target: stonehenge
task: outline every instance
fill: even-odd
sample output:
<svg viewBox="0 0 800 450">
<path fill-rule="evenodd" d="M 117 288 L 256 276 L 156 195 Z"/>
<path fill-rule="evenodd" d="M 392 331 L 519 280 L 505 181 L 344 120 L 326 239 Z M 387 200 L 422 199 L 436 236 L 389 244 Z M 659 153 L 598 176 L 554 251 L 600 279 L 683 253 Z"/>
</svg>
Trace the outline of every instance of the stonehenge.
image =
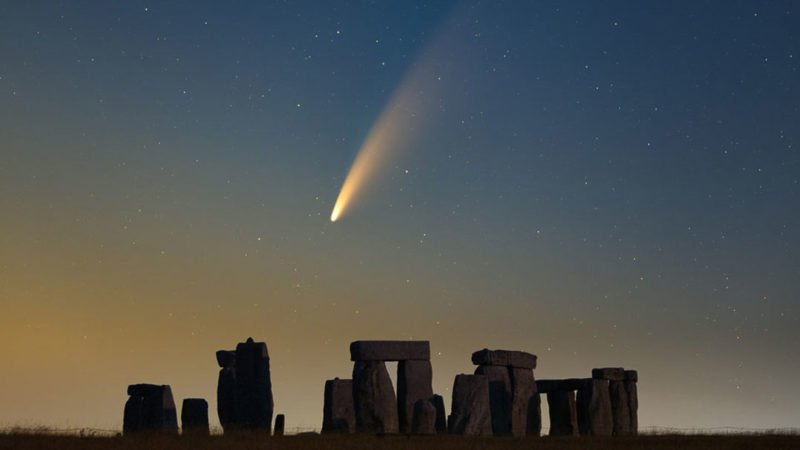
<svg viewBox="0 0 800 450">
<path fill-rule="evenodd" d="M 353 341 L 350 346 L 350 358 L 353 363 L 352 379 L 333 378 L 325 381 L 322 433 L 356 433 L 432 435 L 442 433 L 467 436 L 539 437 L 542 427 L 541 395 L 546 396 L 550 423 L 549 436 L 595 436 L 602 437 L 636 435 L 638 431 L 638 372 L 620 367 L 592 368 L 590 378 L 575 378 L 536 380 L 533 372 L 537 365 L 537 355 L 520 351 L 482 349 L 471 354 L 471 362 L 477 366 L 472 374 L 459 374 L 454 377 L 450 414 L 446 414 L 444 398 L 433 391 L 433 376 L 429 341 Z M 216 351 L 217 364 L 220 368 L 217 386 L 217 410 L 224 433 L 247 430 L 282 436 L 285 432 L 285 416 L 278 413 L 272 430 L 274 406 L 267 344 L 249 338 L 234 349 Z M 172 391 L 169 385 L 133 384 L 128 386 L 123 418 L 123 434 L 132 435 L 141 432 L 178 433 L 178 421 Z M 210 436 L 208 402 L 201 398 L 185 398 L 182 403 L 181 418 L 182 434 L 188 436 Z M 386 361 L 397 362 L 396 392 L 386 365 Z"/>
<path fill-rule="evenodd" d="M 421 400 L 430 401 L 433 408 L 433 428 L 442 430 L 442 424 L 437 428 L 437 416 L 443 415 L 434 396 L 432 385 L 432 367 L 430 361 L 430 345 L 428 341 L 356 341 L 350 344 L 351 359 L 354 363 L 352 382 L 353 407 L 355 419 L 355 431 L 360 432 L 391 433 L 411 433 L 414 429 L 416 404 Z M 397 394 L 395 392 L 385 364 L 386 361 L 397 361 Z M 426 414 L 430 411 L 424 406 L 420 406 L 420 412 Z M 428 417 L 416 420 L 420 427 Z"/>
<path fill-rule="evenodd" d="M 586 379 L 543 380 L 537 382 L 538 391 L 547 395 L 551 426 L 549 436 L 615 436 L 634 435 L 638 433 L 638 402 L 636 386 L 638 375 L 636 371 L 613 368 L 592 369 L 592 378 Z"/>
<path fill-rule="evenodd" d="M 183 400 L 181 412 L 181 425 L 183 434 L 189 434 L 201 436 L 207 436 L 210 434 L 208 414 L 208 404 L 205 399 L 197 398 L 188 398 Z"/>
<path fill-rule="evenodd" d="M 221 425 L 226 432 L 235 429 L 263 430 L 270 433 L 274 406 L 271 386 L 270 363 L 267 346 L 262 342 L 255 342 L 249 337 L 246 342 L 237 344 L 235 351 L 221 350 L 216 353 L 218 364 L 221 368 L 218 379 L 217 391 L 218 413 Z"/>
<path fill-rule="evenodd" d="M 127 391 L 129 398 L 125 404 L 123 420 L 123 434 L 130 434 L 140 432 L 158 432 L 177 433 L 178 427 L 176 409 L 170 385 L 134 384 L 128 386 Z"/>
<path fill-rule="evenodd" d="M 472 354 L 472 363 L 478 365 L 475 371 L 475 375 L 484 375 L 488 379 L 492 430 L 494 436 L 511 435 L 517 437 L 540 435 L 541 423 L 540 401 L 533 372 L 536 367 L 537 356 L 529 353 L 518 351 L 482 349 Z"/>
</svg>

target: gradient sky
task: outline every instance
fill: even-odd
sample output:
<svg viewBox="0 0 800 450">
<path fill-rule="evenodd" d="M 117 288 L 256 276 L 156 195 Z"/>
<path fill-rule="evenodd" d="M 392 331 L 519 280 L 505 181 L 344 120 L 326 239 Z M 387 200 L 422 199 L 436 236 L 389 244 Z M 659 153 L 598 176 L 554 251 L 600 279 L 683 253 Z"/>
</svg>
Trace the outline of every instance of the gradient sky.
<svg viewBox="0 0 800 450">
<path fill-rule="evenodd" d="M 491 2 L 161 2 L 9 1 L 0 3 L 0 380 L 0 424 L 120 429 L 127 383 L 171 384 L 178 403 L 185 397 L 207 397 L 215 425 L 216 352 L 252 336 L 269 344 L 277 413 L 287 414 L 287 429 L 320 427 L 324 379 L 351 376 L 348 343 L 357 339 L 429 339 L 432 345 L 435 389 L 449 403 L 454 375 L 472 371 L 470 352 L 484 347 L 526 350 L 539 355 L 538 378 L 588 376 L 592 367 L 619 365 L 640 370 L 640 425 L 685 427 L 787 427 L 800 425 L 800 76 L 800 4 L 793 1 Z M 355 155 L 381 112 L 412 70 L 421 70 L 425 92 L 420 125 L 362 200 L 336 224 L 329 221 L 330 211 Z"/>
</svg>

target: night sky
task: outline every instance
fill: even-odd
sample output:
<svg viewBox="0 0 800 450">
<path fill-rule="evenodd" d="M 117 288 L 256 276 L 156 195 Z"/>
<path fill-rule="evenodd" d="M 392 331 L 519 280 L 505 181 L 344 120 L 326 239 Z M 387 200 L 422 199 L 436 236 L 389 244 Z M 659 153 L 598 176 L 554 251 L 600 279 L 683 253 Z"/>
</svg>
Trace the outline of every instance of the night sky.
<svg viewBox="0 0 800 450">
<path fill-rule="evenodd" d="M 287 414 L 287 429 L 320 427 L 324 379 L 351 376 L 348 343 L 358 339 L 430 339 L 436 389 L 449 403 L 454 375 L 472 371 L 470 352 L 486 347 L 525 350 L 539 355 L 537 378 L 589 376 L 592 367 L 621 366 L 638 369 L 641 426 L 784 428 L 800 425 L 800 13 L 795 1 L 588 1 L 442 2 L 162 2 L 6 1 L 0 5 L 0 424 L 120 429 L 127 383 L 171 384 L 178 404 L 185 397 L 207 397 L 216 424 L 216 352 L 252 336 L 269 344 L 277 413 Z M 391 157 L 337 223 L 330 222 L 331 210 L 356 155 L 383 113 L 396 107 L 404 129 L 380 145 Z"/>
</svg>

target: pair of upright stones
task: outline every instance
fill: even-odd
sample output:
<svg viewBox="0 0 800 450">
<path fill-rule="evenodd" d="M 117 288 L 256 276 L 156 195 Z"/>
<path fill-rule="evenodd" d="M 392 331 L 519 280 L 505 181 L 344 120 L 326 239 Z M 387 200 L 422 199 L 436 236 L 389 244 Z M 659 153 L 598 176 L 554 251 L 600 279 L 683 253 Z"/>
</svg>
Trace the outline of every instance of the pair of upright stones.
<svg viewBox="0 0 800 450">
<path fill-rule="evenodd" d="M 125 404 L 123 422 L 123 431 L 125 435 L 141 432 L 158 432 L 177 433 L 178 427 L 176 409 L 170 385 L 134 384 L 127 387 L 129 398 Z M 208 404 L 203 398 L 188 398 L 183 400 L 181 418 L 183 433 L 187 435 L 209 435 Z"/>
<path fill-rule="evenodd" d="M 219 374 L 217 392 L 218 413 L 220 422 L 225 432 L 233 430 L 265 430 L 269 433 L 271 426 L 274 408 L 270 371 L 270 362 L 267 345 L 263 342 L 255 342 L 249 337 L 246 342 L 238 344 L 234 351 L 222 350 L 216 353 L 217 361 L 221 369 Z"/>
<path fill-rule="evenodd" d="M 449 433 L 454 434 L 481 436 L 539 436 L 541 428 L 541 417 L 540 400 L 533 371 L 536 367 L 537 359 L 536 355 L 520 351 L 494 350 L 483 349 L 472 354 L 472 363 L 478 365 L 473 375 L 462 374 L 456 376 L 453 389 L 452 412 L 448 421 Z"/>
<path fill-rule="evenodd" d="M 537 382 L 539 392 L 547 394 L 548 406 L 551 426 L 549 435 L 554 436 L 609 436 L 634 435 L 638 433 L 638 398 L 637 389 L 638 375 L 635 370 L 625 370 L 621 368 L 592 369 L 592 379 L 541 380 Z"/>
<path fill-rule="evenodd" d="M 433 393 L 432 382 L 432 368 L 430 360 L 430 345 L 428 341 L 356 341 L 350 344 L 351 359 L 354 363 L 352 380 L 336 379 L 326 381 L 322 433 L 344 432 L 383 433 L 407 433 L 430 434 L 446 431 L 444 405 L 442 397 Z M 397 391 L 396 395 L 386 367 L 386 361 L 397 361 Z"/>
<path fill-rule="evenodd" d="M 177 433 L 178 427 L 176 409 L 170 385 L 134 384 L 128 386 L 127 391 L 129 397 L 124 407 L 123 428 L 123 434 L 129 434 L 146 431 L 155 432 Z"/>
</svg>

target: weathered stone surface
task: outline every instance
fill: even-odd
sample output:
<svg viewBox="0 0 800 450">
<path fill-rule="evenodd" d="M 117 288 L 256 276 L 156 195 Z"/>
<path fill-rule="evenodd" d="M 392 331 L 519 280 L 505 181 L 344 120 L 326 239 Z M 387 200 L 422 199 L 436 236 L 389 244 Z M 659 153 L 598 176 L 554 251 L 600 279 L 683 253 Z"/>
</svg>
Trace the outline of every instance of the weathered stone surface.
<svg viewBox="0 0 800 450">
<path fill-rule="evenodd" d="M 433 396 L 432 381 L 432 367 L 430 361 L 416 360 L 403 360 L 398 363 L 397 374 L 397 391 L 400 431 L 404 433 L 408 433 L 412 431 L 412 427 L 415 404 L 420 400 L 429 400 Z"/>
<path fill-rule="evenodd" d="M 283 436 L 285 431 L 285 418 L 284 414 L 278 414 L 275 418 L 274 431 L 273 436 Z"/>
<path fill-rule="evenodd" d="M 532 369 L 520 368 L 513 367 L 509 370 L 511 383 L 511 434 L 516 437 L 526 436 L 528 432 L 528 423 L 529 405 L 533 396 L 537 391 L 537 386 L 534 378 Z"/>
<path fill-rule="evenodd" d="M 209 435 L 208 403 L 205 399 L 193 398 L 183 399 L 181 414 L 181 423 L 183 434 L 205 435 Z"/>
<path fill-rule="evenodd" d="M 425 399 L 421 399 L 414 403 L 413 414 L 413 423 L 410 431 L 415 434 L 436 434 L 436 416 L 437 412 L 435 407 L 430 400 Z"/>
<path fill-rule="evenodd" d="M 630 429 L 630 414 L 628 402 L 628 395 L 626 390 L 624 381 L 609 381 L 609 392 L 611 404 L 613 427 L 613 435 L 618 436 L 631 434 Z"/>
<path fill-rule="evenodd" d="M 600 379 L 587 379 L 577 393 L 578 422 L 580 434 L 588 436 L 611 436 L 613 429 L 610 398 L 609 393 L 609 381 Z"/>
<path fill-rule="evenodd" d="M 131 434 L 142 430 L 143 420 L 143 406 L 144 398 L 139 396 L 130 396 L 127 401 L 124 408 L 123 427 L 123 434 Z"/>
<path fill-rule="evenodd" d="M 231 368 L 235 367 L 236 359 L 235 360 L 236 353 L 235 351 L 225 350 L 220 350 L 216 352 L 216 356 L 218 364 L 221 368 Z"/>
<path fill-rule="evenodd" d="M 535 369 L 537 362 L 537 356 L 532 354 L 520 351 L 496 350 L 483 349 L 472 353 L 472 364 L 479 365 L 508 366 L 520 368 Z"/>
<path fill-rule="evenodd" d="M 623 381 L 625 378 L 625 372 L 623 368 L 596 368 L 592 370 L 592 378 L 597 379 L 602 379 L 612 381 Z"/>
<path fill-rule="evenodd" d="M 236 348 L 236 372 L 235 376 L 236 426 L 245 429 L 261 429 L 269 433 L 271 429 L 274 405 L 273 401 L 268 350 L 266 344 L 262 342 L 254 342 L 251 337 L 244 343 L 239 343 Z"/>
<path fill-rule="evenodd" d="M 528 405 L 527 424 L 527 436 L 532 437 L 536 437 L 540 436 L 542 427 L 541 398 L 540 394 L 537 391 L 531 398 Z"/>
<path fill-rule="evenodd" d="M 635 370 L 625 370 L 624 373 L 625 377 L 625 381 L 639 382 L 638 381 L 638 372 Z"/>
<path fill-rule="evenodd" d="M 356 361 L 353 370 L 353 394 L 355 417 L 356 431 L 370 433 L 395 433 L 399 432 L 399 426 L 397 402 L 393 386 L 385 365 L 384 361 Z"/>
<path fill-rule="evenodd" d="M 431 399 L 431 401 L 434 406 L 436 410 L 436 417 L 435 428 L 437 433 L 447 433 L 447 423 L 445 407 L 442 395 L 434 394 Z"/>
<path fill-rule="evenodd" d="M 508 367 L 502 366 L 481 365 L 475 369 L 475 375 L 483 375 L 487 377 L 489 390 L 490 409 L 492 428 L 494 436 L 503 436 L 511 434 L 512 389 L 510 375 Z"/>
<path fill-rule="evenodd" d="M 429 341 L 355 341 L 350 344 L 351 361 L 391 361 L 414 360 L 430 360 L 430 345 Z"/>
<path fill-rule="evenodd" d="M 353 385 L 352 380 L 335 378 L 336 379 L 326 381 L 325 386 L 324 397 L 322 433 L 353 433 L 355 430 L 355 419 L 353 397 Z"/>
<path fill-rule="evenodd" d="M 628 408 L 630 415 L 630 434 L 634 435 L 638 434 L 638 404 L 637 381 L 627 380 L 625 382 L 625 387 L 628 397 Z"/>
<path fill-rule="evenodd" d="M 485 375 L 471 375 L 461 374 L 456 376 L 454 382 L 451 414 L 448 420 L 448 431 L 452 434 L 475 436 L 492 436 L 492 428 L 489 395 L 489 381 Z"/>
<path fill-rule="evenodd" d="M 131 396 L 125 407 L 125 415 L 123 421 L 123 428 L 130 430 L 127 432 L 144 431 L 154 431 L 173 432 L 177 433 L 178 429 L 176 410 L 170 386 L 166 385 L 137 384 L 128 386 L 128 392 L 136 394 Z"/>
<path fill-rule="evenodd" d="M 549 436 L 579 436 L 579 431 L 575 396 L 575 392 L 570 390 L 554 390 L 547 393 L 547 397 L 550 421 Z"/>
<path fill-rule="evenodd" d="M 225 431 L 236 425 L 236 385 L 235 368 L 222 368 L 219 373 L 217 391 L 217 410 L 220 423 Z"/>
</svg>

